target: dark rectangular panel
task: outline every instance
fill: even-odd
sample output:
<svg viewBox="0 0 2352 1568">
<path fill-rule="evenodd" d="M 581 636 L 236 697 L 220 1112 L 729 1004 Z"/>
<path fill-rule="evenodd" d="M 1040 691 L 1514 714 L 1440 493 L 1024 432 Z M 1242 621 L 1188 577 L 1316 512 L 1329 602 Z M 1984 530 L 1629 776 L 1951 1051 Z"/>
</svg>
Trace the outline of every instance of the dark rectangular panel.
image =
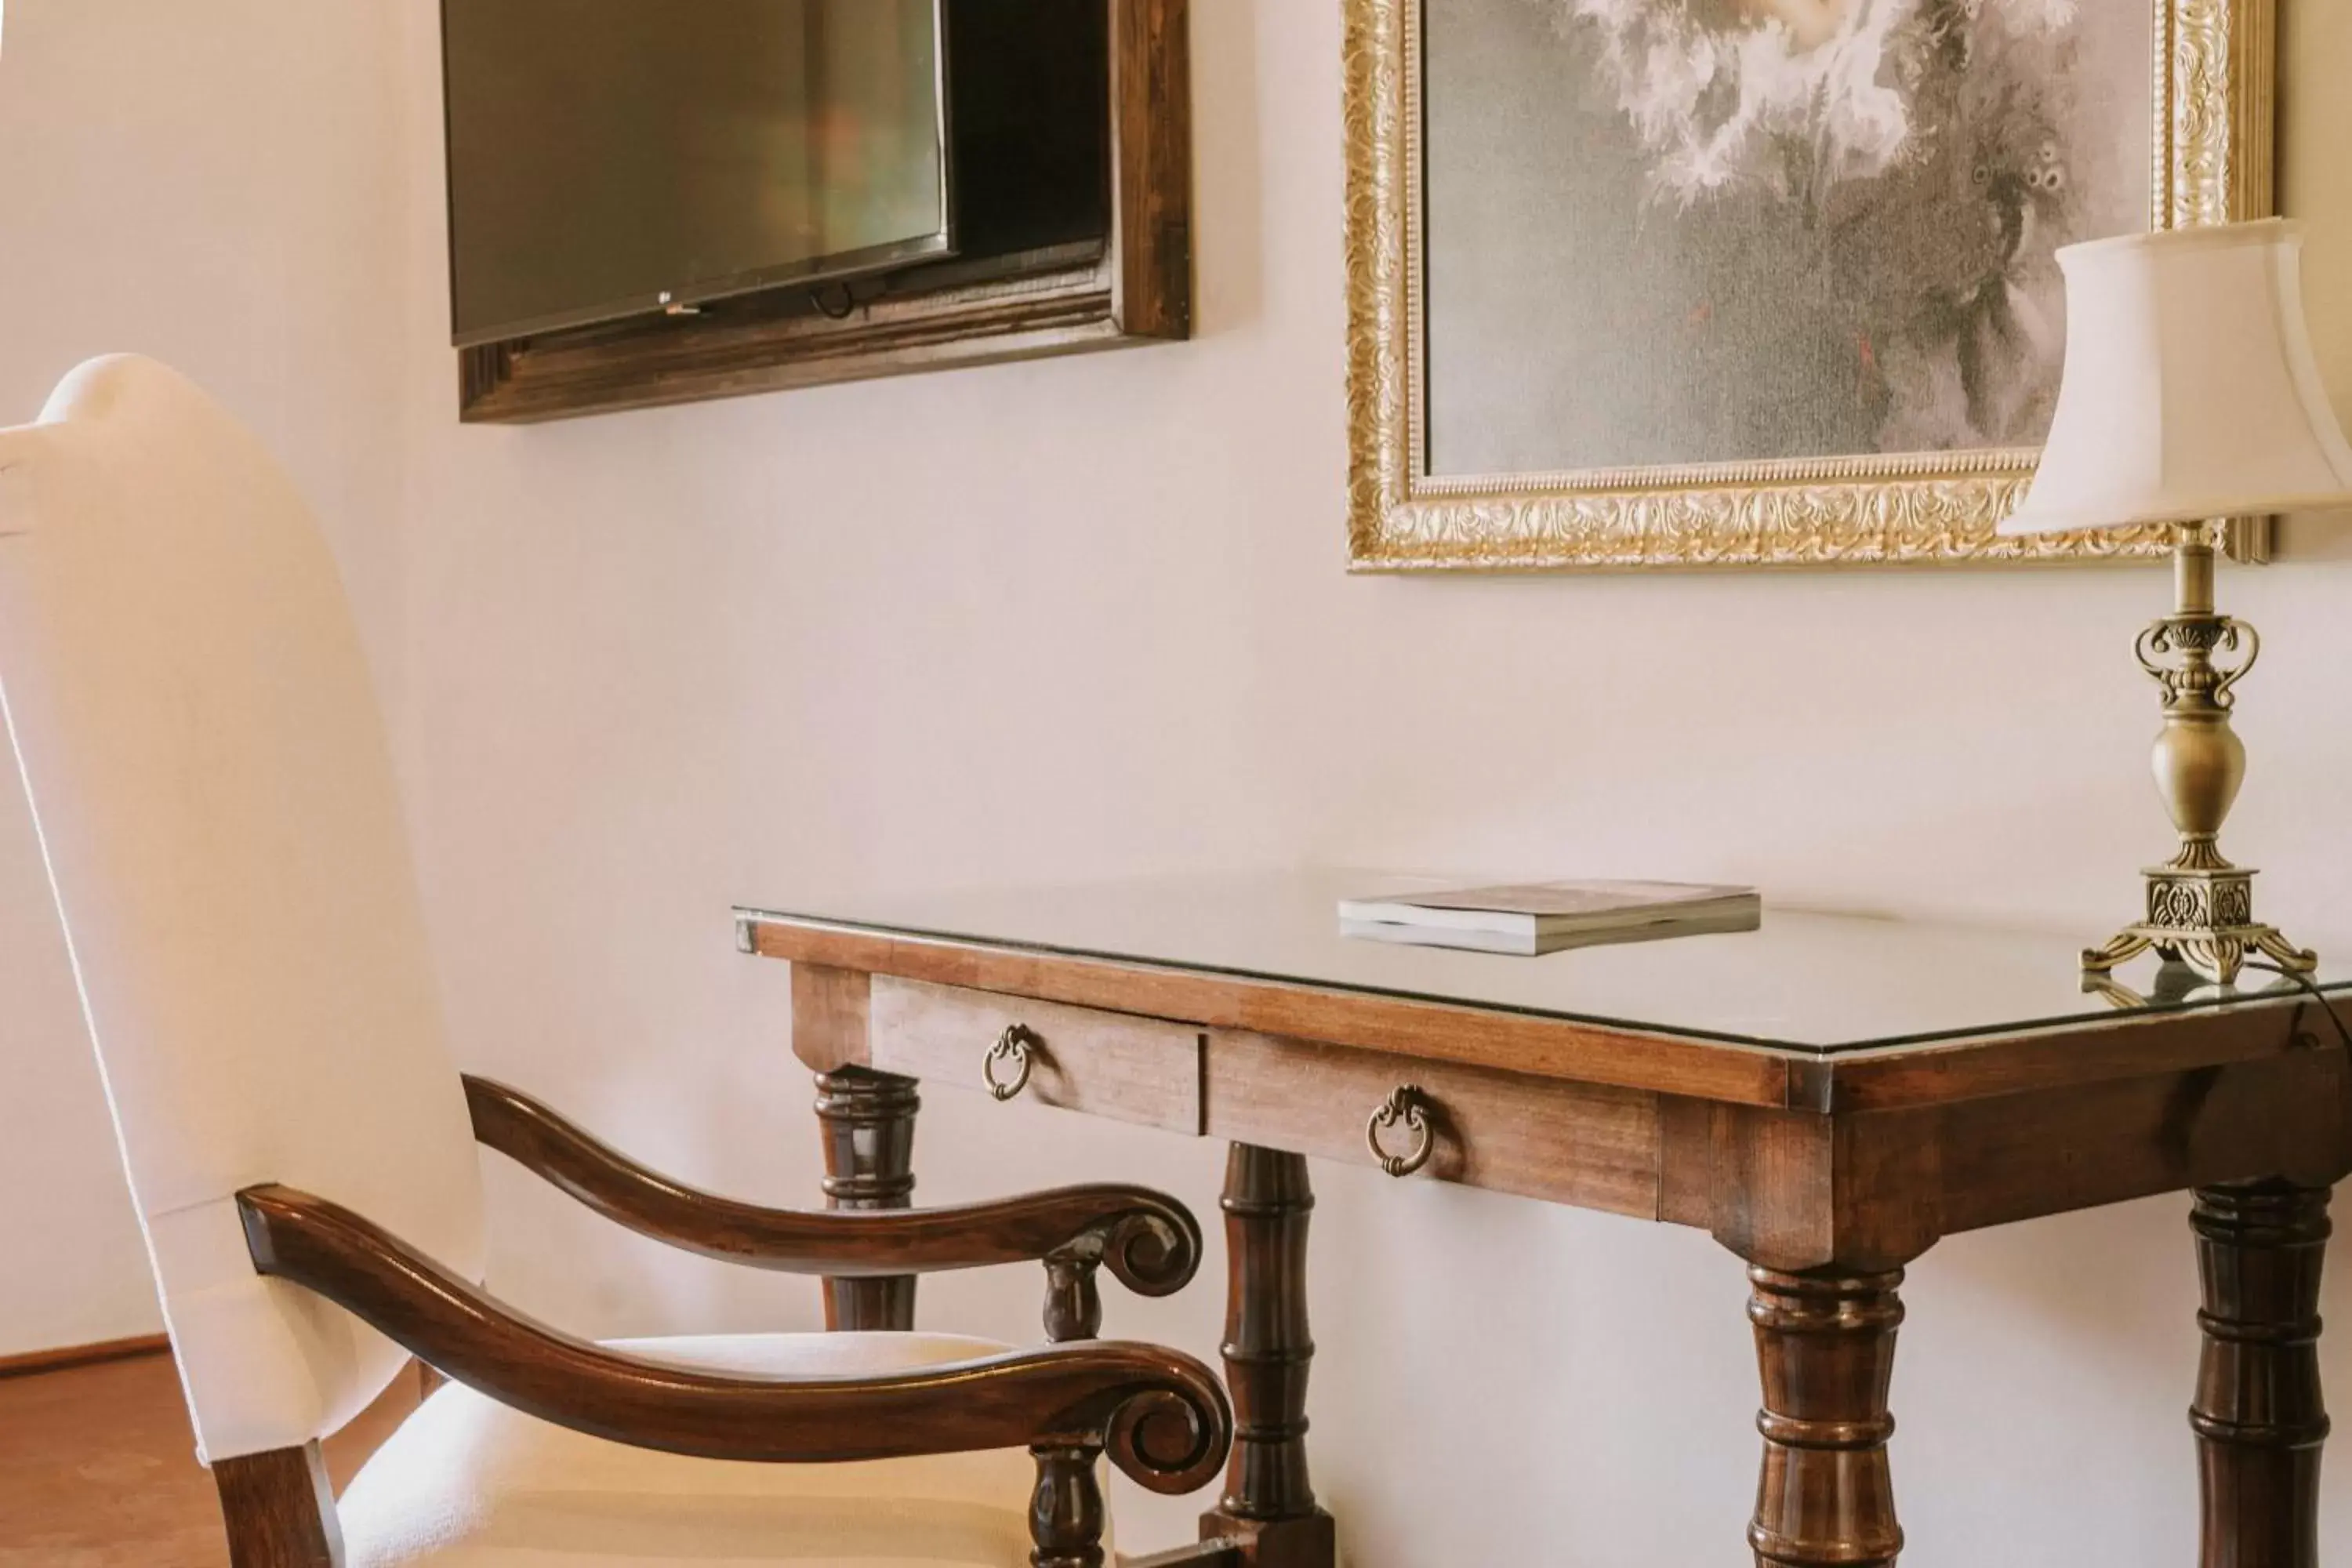
<svg viewBox="0 0 2352 1568">
<path fill-rule="evenodd" d="M 613 318 L 803 279 L 842 276 L 950 251 L 939 0 L 444 0 L 455 338 L 461 345 Z"/>
</svg>

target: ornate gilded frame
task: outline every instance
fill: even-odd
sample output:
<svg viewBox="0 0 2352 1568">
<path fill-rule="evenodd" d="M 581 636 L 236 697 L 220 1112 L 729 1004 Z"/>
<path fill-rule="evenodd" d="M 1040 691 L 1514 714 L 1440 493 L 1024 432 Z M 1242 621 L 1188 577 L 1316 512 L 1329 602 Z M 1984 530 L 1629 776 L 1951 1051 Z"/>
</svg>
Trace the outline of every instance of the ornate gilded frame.
<svg viewBox="0 0 2352 1568">
<path fill-rule="evenodd" d="M 1430 476 L 1425 471 L 1420 79 L 1422 0 L 1345 0 L 1350 566 L 1359 571 L 1516 570 L 1958 563 L 2161 557 L 2170 546 L 2161 528 L 2005 541 L 1993 531 L 2021 497 L 2038 454 L 2032 449 L 1479 477 Z M 2144 0 L 2155 7 L 2155 225 L 2181 226 L 2269 216 L 2275 209 L 2276 0 Z M 2271 520 L 2241 520 L 2230 525 L 2232 552 L 2246 560 L 2268 557 Z"/>
</svg>

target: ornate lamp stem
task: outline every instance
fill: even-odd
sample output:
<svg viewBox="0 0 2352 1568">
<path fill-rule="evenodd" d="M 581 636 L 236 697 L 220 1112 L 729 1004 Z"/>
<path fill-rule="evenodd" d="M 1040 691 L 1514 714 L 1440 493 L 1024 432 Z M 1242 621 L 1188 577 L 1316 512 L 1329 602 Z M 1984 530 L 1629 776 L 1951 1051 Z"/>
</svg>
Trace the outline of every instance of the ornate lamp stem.
<svg viewBox="0 0 2352 1568">
<path fill-rule="evenodd" d="M 2236 868 L 2220 852 L 2219 835 L 2244 780 L 2246 751 L 2230 723 L 2236 684 L 2253 668 L 2261 646 L 2253 627 L 2216 612 L 2216 551 L 2205 528 L 2192 525 L 2180 528 L 2176 547 L 2176 611 L 2142 631 L 2137 657 L 2163 691 L 2164 721 L 2153 755 L 2155 781 L 2180 835 L 2179 850 L 2167 865 L 2147 869 L 2146 917 L 2104 947 L 2084 952 L 2084 969 L 2102 974 L 2150 948 L 2221 984 L 2233 984 L 2250 953 L 2258 951 L 2294 973 L 2316 969 L 2316 954 L 2294 948 L 2273 928 L 2252 920 L 2252 869 Z"/>
</svg>

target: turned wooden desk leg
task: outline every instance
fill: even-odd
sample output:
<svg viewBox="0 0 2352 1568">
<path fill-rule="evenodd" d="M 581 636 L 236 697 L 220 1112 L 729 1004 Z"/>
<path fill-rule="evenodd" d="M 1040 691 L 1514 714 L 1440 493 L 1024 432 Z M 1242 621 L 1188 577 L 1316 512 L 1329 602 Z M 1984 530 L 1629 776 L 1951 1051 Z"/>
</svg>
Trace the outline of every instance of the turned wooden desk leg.
<svg viewBox="0 0 2352 1568">
<path fill-rule="evenodd" d="M 830 1208 L 860 1210 L 909 1207 L 915 1181 L 911 1172 L 912 1143 L 919 1103 L 916 1080 L 860 1068 L 845 1068 L 817 1075 L 816 1111 L 822 1128 L 827 1173 L 823 1185 Z M 829 1330 L 911 1331 L 914 1326 L 915 1276 L 825 1280 L 825 1321 Z"/>
<path fill-rule="evenodd" d="M 2201 1279 L 2203 1347 L 2191 1423 L 2200 1448 L 2203 1568 L 2317 1568 L 2318 1483 L 2323 1444 L 2328 1433 L 2317 1352 L 2322 1324 L 2317 1310 L 2325 1251 L 2330 1233 L 2329 1191 L 2276 1181 L 2197 1190 L 2192 1215 Z"/>
<path fill-rule="evenodd" d="M 1884 1568 L 1895 1563 L 1903 1543 L 1894 1505 L 1887 1445 L 1895 1427 L 1888 1401 L 1897 1330 L 1904 1314 L 1898 1293 L 1902 1272 L 1860 1273 L 1833 1269 L 1790 1275 L 1751 1267 L 1751 1317 L 1760 1363 L 1764 1404 L 1758 1419 L 1765 1447 L 1757 1508 L 1748 1536 L 1759 1568 Z"/>
<path fill-rule="evenodd" d="M 1316 1506 L 1307 1466 L 1306 1397 L 1313 1350 L 1307 1314 L 1306 1262 L 1313 1193 L 1304 1157 L 1239 1143 L 1232 1145 L 1221 1206 L 1225 1214 L 1229 1260 L 1229 1289 L 1223 1356 L 1235 1416 L 1235 1438 L 1221 1505 L 1202 1519 L 1202 1538 L 1240 1538 L 1254 1568 L 1333 1568 L 1336 1552 L 1332 1520 Z"/>
</svg>

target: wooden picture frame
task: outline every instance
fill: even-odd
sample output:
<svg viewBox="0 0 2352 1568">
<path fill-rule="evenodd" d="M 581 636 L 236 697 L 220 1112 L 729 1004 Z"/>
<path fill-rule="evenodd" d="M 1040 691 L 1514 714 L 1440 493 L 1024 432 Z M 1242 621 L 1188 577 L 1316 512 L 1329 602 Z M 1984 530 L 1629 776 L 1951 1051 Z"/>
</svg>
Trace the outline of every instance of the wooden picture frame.
<svg viewBox="0 0 2352 1568">
<path fill-rule="evenodd" d="M 2156 529 L 2004 541 L 1994 533 L 2029 484 L 2038 448 L 2001 448 L 1519 472 L 1438 474 L 1430 471 L 1423 11 L 1434 0 L 1345 0 L 1349 566 L 1373 572 L 2000 563 L 2024 560 L 2157 559 L 2168 550 L 2168 530 Z M 2276 0 L 2098 0 L 2153 6 L 2153 224 L 2160 227 L 2270 216 L 2275 207 Z M 2268 558 L 2273 524 L 2266 518 L 2228 523 L 2231 552 L 2249 561 Z"/>
<path fill-rule="evenodd" d="M 1192 314 L 1192 158 L 1188 0 L 1103 0 L 1109 9 L 1110 231 L 1100 240 L 970 262 L 936 264 L 896 275 L 878 296 L 859 300 L 837 317 L 798 309 L 749 310 L 696 317 L 651 317 L 459 350 L 459 417 L 469 423 L 527 423 L 902 374 L 1190 338 Z"/>
</svg>

